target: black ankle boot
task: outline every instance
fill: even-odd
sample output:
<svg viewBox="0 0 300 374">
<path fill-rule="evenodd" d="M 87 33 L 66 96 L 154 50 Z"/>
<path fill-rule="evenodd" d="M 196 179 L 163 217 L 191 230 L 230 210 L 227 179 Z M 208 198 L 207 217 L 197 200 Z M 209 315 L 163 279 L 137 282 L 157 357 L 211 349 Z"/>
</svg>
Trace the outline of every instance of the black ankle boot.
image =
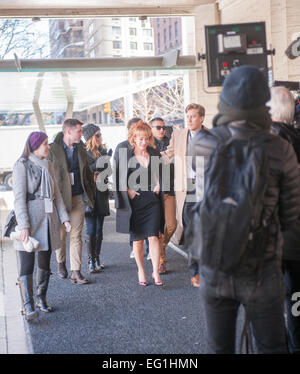
<svg viewBox="0 0 300 374">
<path fill-rule="evenodd" d="M 30 321 L 38 316 L 38 312 L 36 311 L 34 307 L 33 290 L 33 275 L 31 274 L 29 275 L 24 275 L 19 277 L 18 280 L 21 296 L 23 304 L 23 310 L 22 312 L 25 316 L 26 320 Z"/>
<path fill-rule="evenodd" d="M 95 252 L 95 265 L 96 271 L 100 271 L 105 268 L 104 267 L 100 262 L 100 255 L 102 244 L 102 239 L 103 241 L 102 235 L 98 235 L 97 237 L 96 235 Z"/>
<path fill-rule="evenodd" d="M 50 274 L 51 274 L 50 270 L 48 271 L 38 268 L 37 273 L 37 286 L 36 293 L 37 299 L 36 304 L 40 309 L 41 311 L 46 312 L 52 312 L 53 308 L 47 305 L 46 296 L 47 291 L 49 282 Z"/>
<path fill-rule="evenodd" d="M 95 245 L 96 237 L 94 236 L 86 236 L 85 241 L 86 241 L 88 256 L 88 265 L 89 271 L 90 273 L 94 273 L 96 272 L 95 261 Z"/>
</svg>

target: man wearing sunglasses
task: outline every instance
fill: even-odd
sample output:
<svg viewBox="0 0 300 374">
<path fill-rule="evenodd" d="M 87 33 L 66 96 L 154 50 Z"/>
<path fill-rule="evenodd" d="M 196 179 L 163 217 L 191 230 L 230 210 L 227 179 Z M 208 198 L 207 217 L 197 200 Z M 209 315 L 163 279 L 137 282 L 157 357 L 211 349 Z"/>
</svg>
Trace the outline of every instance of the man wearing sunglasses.
<svg viewBox="0 0 300 374">
<path fill-rule="evenodd" d="M 164 193 L 164 204 L 165 224 L 166 222 L 165 230 L 163 234 L 160 239 L 161 249 L 159 271 L 161 273 L 166 273 L 166 260 L 165 249 L 168 243 L 176 229 L 177 225 L 176 214 L 176 205 L 174 187 L 174 165 L 172 162 L 170 165 L 170 180 L 167 189 L 165 188 L 163 189 Z M 170 139 L 165 135 L 165 130 L 166 126 L 164 120 L 159 117 L 154 117 L 149 123 L 152 129 L 152 131 L 155 141 L 155 145 L 157 149 L 161 152 L 166 150 L 169 144 Z"/>
</svg>

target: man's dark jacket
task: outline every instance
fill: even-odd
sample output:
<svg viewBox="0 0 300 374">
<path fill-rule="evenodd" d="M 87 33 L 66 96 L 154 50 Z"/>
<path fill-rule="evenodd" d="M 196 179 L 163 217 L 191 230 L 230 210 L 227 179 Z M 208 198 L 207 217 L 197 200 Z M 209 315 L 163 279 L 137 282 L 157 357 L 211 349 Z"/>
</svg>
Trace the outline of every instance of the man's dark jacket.
<svg viewBox="0 0 300 374">
<path fill-rule="evenodd" d="M 55 138 L 54 142 L 50 145 L 49 158 L 53 163 L 56 178 L 67 212 L 72 211 L 72 190 L 67 159 L 63 145 L 63 133 L 59 132 Z M 81 140 L 77 146 L 81 183 L 84 191 L 83 196 L 84 201 L 92 208 L 94 208 L 96 188 L 93 175 L 88 163 L 88 159 L 86 149 L 84 144 Z"/>
<path fill-rule="evenodd" d="M 205 157 L 206 162 L 218 143 L 218 134 L 223 133 L 221 126 L 228 126 L 232 132 L 231 136 L 241 136 L 249 138 L 254 135 L 265 134 L 269 134 L 268 139 L 264 143 L 265 150 L 269 159 L 269 170 L 268 185 L 264 205 L 267 218 L 273 215 L 268 242 L 264 257 L 264 263 L 267 265 L 270 261 L 274 261 L 280 266 L 282 254 L 282 238 L 281 231 L 285 231 L 294 224 L 299 216 L 300 210 L 300 179 L 297 167 L 297 158 L 292 146 L 280 137 L 270 133 L 270 125 L 261 124 L 256 119 L 256 123 L 243 120 L 237 120 L 218 125 L 208 133 L 200 133 L 195 136 L 191 147 L 193 156 L 201 155 Z"/>
</svg>

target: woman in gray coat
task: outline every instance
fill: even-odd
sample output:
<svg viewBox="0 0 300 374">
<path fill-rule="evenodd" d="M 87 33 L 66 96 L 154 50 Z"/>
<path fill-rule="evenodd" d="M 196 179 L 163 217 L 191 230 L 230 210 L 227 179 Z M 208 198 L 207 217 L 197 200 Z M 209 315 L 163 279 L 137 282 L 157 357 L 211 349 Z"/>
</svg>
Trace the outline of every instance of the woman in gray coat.
<svg viewBox="0 0 300 374">
<path fill-rule="evenodd" d="M 19 235 L 19 239 L 14 242 L 15 249 L 18 251 L 19 263 L 19 283 L 21 295 L 24 307 L 24 313 L 27 320 L 31 320 L 37 316 L 34 306 L 33 291 L 33 275 L 35 256 L 35 251 L 38 252 L 37 286 L 36 293 L 37 298 L 36 305 L 44 312 L 50 312 L 54 309 L 47 305 L 46 296 L 50 274 L 50 264 L 51 252 L 60 248 L 60 236 L 59 234 L 60 222 L 64 224 L 66 231 L 69 232 L 71 227 L 67 213 L 54 176 L 54 171 L 51 162 L 47 160 L 49 148 L 47 135 L 42 132 L 34 132 L 29 135 L 22 155 L 16 162 L 13 169 L 13 179 L 14 207 L 17 223 L 16 231 Z M 37 240 L 39 243 L 38 247 L 32 251 L 25 250 L 24 244 L 28 243 L 29 235 Z"/>
</svg>

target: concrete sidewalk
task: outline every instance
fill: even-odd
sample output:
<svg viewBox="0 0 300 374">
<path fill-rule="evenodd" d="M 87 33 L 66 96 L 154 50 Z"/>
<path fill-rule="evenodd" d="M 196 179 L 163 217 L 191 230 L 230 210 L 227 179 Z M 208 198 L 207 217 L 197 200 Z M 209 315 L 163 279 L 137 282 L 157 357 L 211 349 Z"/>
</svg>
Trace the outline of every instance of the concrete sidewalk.
<svg viewBox="0 0 300 374">
<path fill-rule="evenodd" d="M 18 273 L 17 266 L 17 254 L 10 239 L 2 237 L 3 229 L 9 211 L 13 209 L 13 194 L 10 190 L 6 192 L 0 192 L 0 251 L 0 354 L 35 354 L 31 340 L 30 322 L 29 324 L 21 313 L 22 306 L 19 288 L 17 284 Z M 169 247 L 183 257 L 187 257 L 186 253 L 170 242 Z M 115 213 L 114 205 L 112 202 L 111 209 L 112 213 Z"/>
<path fill-rule="evenodd" d="M 11 240 L 2 237 L 3 227 L 8 213 L 13 207 L 13 197 L 12 192 L 9 191 L 5 192 L 0 192 L 0 225 L 1 229 L 0 236 L 1 237 L 0 242 L 0 354 L 25 354 L 32 353 L 32 346 L 29 340 L 30 334 L 27 334 L 27 323 L 21 313 L 21 308 L 22 310 L 19 288 L 16 284 L 18 275 L 17 268 L 17 259 L 16 252 L 13 247 Z"/>
</svg>

